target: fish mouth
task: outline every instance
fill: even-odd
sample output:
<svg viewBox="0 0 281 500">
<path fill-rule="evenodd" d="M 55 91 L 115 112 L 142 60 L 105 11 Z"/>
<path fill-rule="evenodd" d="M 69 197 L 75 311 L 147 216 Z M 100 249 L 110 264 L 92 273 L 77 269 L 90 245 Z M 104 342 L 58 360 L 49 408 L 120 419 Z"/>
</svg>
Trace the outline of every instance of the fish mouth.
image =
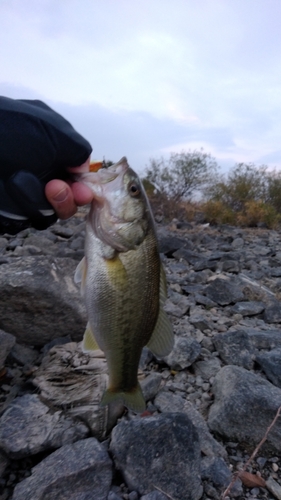
<svg viewBox="0 0 281 500">
<path fill-rule="evenodd" d="M 109 167 L 105 168 L 100 168 L 96 171 L 83 172 L 83 173 L 74 175 L 74 180 L 85 184 L 99 197 L 100 191 L 99 186 L 109 183 L 113 181 L 118 177 L 125 174 L 129 167 L 126 157 L 122 157 L 117 163 Z M 95 162 L 101 165 L 101 162 Z"/>
</svg>

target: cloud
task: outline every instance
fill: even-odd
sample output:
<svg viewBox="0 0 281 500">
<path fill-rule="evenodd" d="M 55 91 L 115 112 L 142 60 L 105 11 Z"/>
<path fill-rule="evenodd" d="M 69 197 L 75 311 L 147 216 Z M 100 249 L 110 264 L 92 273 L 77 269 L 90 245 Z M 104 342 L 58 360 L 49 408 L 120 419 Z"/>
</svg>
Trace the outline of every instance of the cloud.
<svg viewBox="0 0 281 500">
<path fill-rule="evenodd" d="M 281 3 L 274 0 L 227 0 L 197 0 L 196 4 L 190 0 L 154 0 L 144 0 L 138 5 L 128 0 L 106 0 L 99 2 L 72 0 L 25 0 L 3 0 L 0 4 L 1 29 L 0 34 L 1 93 L 12 97 L 41 98 L 67 117 L 93 144 L 95 156 L 116 159 L 126 154 L 139 171 L 148 161 L 149 157 L 201 146 L 224 164 L 232 164 L 236 161 L 252 161 L 259 164 L 263 158 L 273 159 L 281 167 L 280 141 L 281 129 L 280 45 L 281 41 L 280 19 Z"/>
</svg>

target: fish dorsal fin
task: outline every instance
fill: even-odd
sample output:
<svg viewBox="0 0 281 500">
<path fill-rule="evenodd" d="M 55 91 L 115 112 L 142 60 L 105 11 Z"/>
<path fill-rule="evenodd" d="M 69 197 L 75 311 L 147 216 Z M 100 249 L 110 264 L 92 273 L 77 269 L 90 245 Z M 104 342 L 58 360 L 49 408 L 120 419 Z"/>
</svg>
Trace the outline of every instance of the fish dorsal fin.
<svg viewBox="0 0 281 500">
<path fill-rule="evenodd" d="M 85 286 L 86 279 L 87 273 L 87 264 L 86 259 L 84 256 L 81 261 L 79 263 L 76 269 L 74 276 L 74 282 L 77 284 L 81 283 L 80 292 L 81 290 L 81 295 L 84 296 Z"/>
<path fill-rule="evenodd" d="M 172 349 L 174 344 L 174 338 L 173 329 L 168 317 L 166 313 L 163 309 L 167 296 L 167 289 L 165 272 L 161 264 L 160 282 L 159 301 L 159 312 L 156 324 L 154 330 L 150 339 L 147 346 L 156 356 L 161 357 L 168 355 Z"/>
<path fill-rule="evenodd" d="M 89 322 L 88 322 L 84 333 L 83 340 L 82 348 L 83 352 L 99 350 L 100 348 L 97 343 L 91 328 Z"/>
</svg>

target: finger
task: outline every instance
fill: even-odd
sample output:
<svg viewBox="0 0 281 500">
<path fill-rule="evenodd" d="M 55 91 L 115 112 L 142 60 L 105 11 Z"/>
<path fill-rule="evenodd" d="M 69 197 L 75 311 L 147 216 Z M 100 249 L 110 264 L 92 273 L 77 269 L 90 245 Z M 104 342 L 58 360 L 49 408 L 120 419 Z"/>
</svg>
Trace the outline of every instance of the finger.
<svg viewBox="0 0 281 500">
<path fill-rule="evenodd" d="M 75 202 L 77 206 L 80 206 L 88 204 L 92 201 L 93 197 L 93 193 L 91 189 L 87 186 L 86 185 L 79 182 L 74 182 L 71 186 Z"/>
<path fill-rule="evenodd" d="M 49 202 L 50 202 L 57 214 L 60 219 L 67 219 L 74 215 L 77 211 L 77 207 L 75 202 L 71 187 L 63 181 L 55 179 L 47 183 L 45 187 L 45 194 Z"/>
</svg>

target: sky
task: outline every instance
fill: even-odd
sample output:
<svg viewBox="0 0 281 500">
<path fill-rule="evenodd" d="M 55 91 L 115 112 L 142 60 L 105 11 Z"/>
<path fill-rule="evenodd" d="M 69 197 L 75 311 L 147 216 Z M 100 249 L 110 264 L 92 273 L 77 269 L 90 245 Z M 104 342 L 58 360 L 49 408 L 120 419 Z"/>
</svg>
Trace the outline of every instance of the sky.
<svg viewBox="0 0 281 500">
<path fill-rule="evenodd" d="M 0 0 L 0 95 L 14 98 L 41 99 L 71 122 L 75 129 L 90 141 L 93 148 L 92 158 L 116 161 L 125 155 L 133 168 L 143 175 L 150 158 L 167 158 L 172 153 L 202 148 L 213 156 L 224 171 L 240 162 L 251 162 L 257 165 L 265 164 L 272 168 L 281 169 L 281 0 L 24 0 Z"/>
</svg>

